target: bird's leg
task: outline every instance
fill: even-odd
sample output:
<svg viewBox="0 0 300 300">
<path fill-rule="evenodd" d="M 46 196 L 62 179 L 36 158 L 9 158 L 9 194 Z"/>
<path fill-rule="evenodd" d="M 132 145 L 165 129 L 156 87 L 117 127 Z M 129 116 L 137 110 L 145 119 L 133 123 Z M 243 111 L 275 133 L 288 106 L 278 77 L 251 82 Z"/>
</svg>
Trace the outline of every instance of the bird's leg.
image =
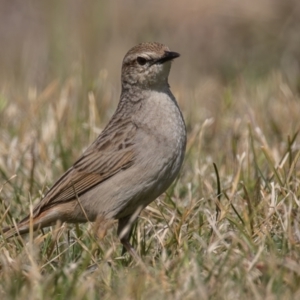
<svg viewBox="0 0 300 300">
<path fill-rule="evenodd" d="M 138 256 L 134 249 L 130 243 L 129 241 L 132 233 L 133 224 L 136 220 L 138 216 L 132 215 L 130 215 L 119 219 L 117 232 L 121 242 L 123 246 L 122 255 L 124 254 L 126 250 L 134 257 Z"/>
<path fill-rule="evenodd" d="M 141 258 L 140 257 L 136 252 L 134 248 L 132 246 L 127 238 L 123 238 L 122 237 L 121 242 L 124 248 L 122 249 L 126 249 L 131 256 L 139 263 L 141 262 Z"/>
<path fill-rule="evenodd" d="M 117 232 L 121 242 L 123 246 L 123 250 L 124 252 L 124 247 L 128 252 L 138 264 L 142 267 L 144 271 L 148 271 L 145 265 L 142 261 L 140 257 L 132 246 L 129 241 L 132 231 L 132 226 L 137 219 L 137 218 L 139 214 L 142 209 L 139 209 L 133 214 L 119 219 L 118 228 Z"/>
<path fill-rule="evenodd" d="M 131 227 L 132 228 L 130 228 L 126 239 L 122 238 L 120 240 L 123 246 L 122 249 L 122 255 L 124 255 L 126 251 L 130 253 L 131 255 L 132 251 L 129 250 L 129 247 L 135 252 L 133 247 L 132 246 L 129 241 L 130 241 L 132 235 L 133 229 L 133 223 Z M 126 243 L 129 246 L 125 246 Z"/>
</svg>

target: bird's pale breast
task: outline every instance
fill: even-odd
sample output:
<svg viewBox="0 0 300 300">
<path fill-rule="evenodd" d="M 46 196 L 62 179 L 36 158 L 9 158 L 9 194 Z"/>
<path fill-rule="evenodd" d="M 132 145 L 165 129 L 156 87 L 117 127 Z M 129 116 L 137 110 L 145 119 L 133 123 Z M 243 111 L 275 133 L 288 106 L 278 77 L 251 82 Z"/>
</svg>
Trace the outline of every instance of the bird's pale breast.
<svg viewBox="0 0 300 300">
<path fill-rule="evenodd" d="M 134 151 L 136 154 L 135 163 L 129 168 L 120 172 L 80 197 L 83 204 L 88 203 L 89 205 L 86 209 L 91 210 L 90 215 L 103 213 L 108 218 L 119 218 L 133 213 L 140 206 L 146 206 L 166 190 L 176 177 L 181 167 L 184 156 L 186 141 L 186 134 L 185 125 L 181 113 L 173 96 L 167 93 L 152 92 L 145 100 L 139 111 L 133 116 L 132 121 L 138 128 L 134 142 L 135 146 Z"/>
</svg>

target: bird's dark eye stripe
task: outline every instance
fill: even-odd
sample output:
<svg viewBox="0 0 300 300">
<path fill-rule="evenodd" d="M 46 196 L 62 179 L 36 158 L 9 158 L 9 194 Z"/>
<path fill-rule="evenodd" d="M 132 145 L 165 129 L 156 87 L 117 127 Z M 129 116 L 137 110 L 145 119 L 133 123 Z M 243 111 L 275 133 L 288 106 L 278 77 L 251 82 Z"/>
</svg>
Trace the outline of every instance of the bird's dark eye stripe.
<svg viewBox="0 0 300 300">
<path fill-rule="evenodd" d="M 144 58 L 139 56 L 138 58 L 137 56 L 137 62 L 141 65 L 145 65 L 147 62 L 148 61 Z"/>
</svg>

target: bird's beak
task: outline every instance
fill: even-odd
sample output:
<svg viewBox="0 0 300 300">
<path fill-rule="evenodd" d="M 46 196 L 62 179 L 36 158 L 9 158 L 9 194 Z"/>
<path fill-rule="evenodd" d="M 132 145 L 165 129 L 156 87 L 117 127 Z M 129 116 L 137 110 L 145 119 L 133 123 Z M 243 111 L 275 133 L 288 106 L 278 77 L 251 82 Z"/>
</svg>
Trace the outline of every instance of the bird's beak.
<svg viewBox="0 0 300 300">
<path fill-rule="evenodd" d="M 174 59 L 180 56 L 180 54 L 176 52 L 169 51 L 165 51 L 164 55 L 160 58 L 154 61 L 153 63 L 156 64 L 162 64 L 166 62 Z"/>
</svg>

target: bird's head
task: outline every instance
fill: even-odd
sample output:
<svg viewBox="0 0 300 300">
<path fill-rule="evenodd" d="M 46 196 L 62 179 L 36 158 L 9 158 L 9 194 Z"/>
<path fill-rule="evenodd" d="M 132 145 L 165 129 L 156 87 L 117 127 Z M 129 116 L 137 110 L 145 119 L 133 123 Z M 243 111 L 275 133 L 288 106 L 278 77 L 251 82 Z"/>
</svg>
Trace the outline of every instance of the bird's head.
<svg viewBox="0 0 300 300">
<path fill-rule="evenodd" d="M 149 43 L 143 43 L 139 44 L 128 51 L 123 60 L 122 69 L 122 87 L 133 85 L 137 86 L 143 89 L 159 89 L 168 85 L 168 77 L 170 70 L 172 60 L 180 56 L 178 53 L 170 51 L 168 47 L 160 43 L 153 42 Z"/>
</svg>

